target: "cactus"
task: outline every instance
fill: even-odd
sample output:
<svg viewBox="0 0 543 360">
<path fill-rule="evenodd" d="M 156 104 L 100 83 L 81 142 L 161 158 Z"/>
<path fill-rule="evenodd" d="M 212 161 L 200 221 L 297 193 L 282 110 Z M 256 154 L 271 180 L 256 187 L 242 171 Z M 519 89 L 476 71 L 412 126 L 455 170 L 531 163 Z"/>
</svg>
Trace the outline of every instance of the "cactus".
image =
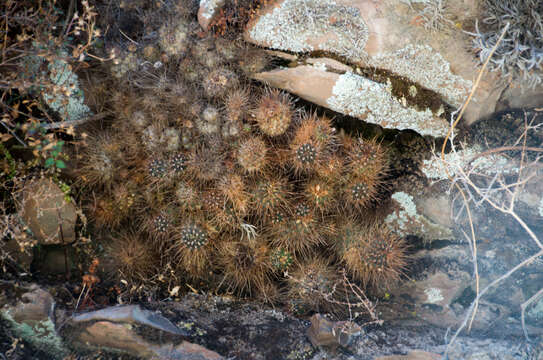
<svg viewBox="0 0 543 360">
<path fill-rule="evenodd" d="M 287 279 L 288 287 L 288 297 L 293 300 L 293 304 L 296 304 L 297 313 L 304 313 L 310 310 L 321 312 L 330 310 L 331 306 L 330 300 L 338 297 L 339 294 L 335 293 L 335 286 L 339 279 L 338 274 L 326 259 L 319 257 L 308 259 L 297 267 L 290 275 Z"/>
<path fill-rule="evenodd" d="M 338 236 L 336 240 L 336 248 L 338 255 L 354 278 L 361 281 L 364 285 L 384 289 L 389 287 L 401 277 L 407 264 L 407 247 L 403 240 L 385 227 L 380 225 L 375 225 L 364 228 L 351 221 L 347 221 L 341 228 Z"/>
<path fill-rule="evenodd" d="M 328 160 L 333 152 L 336 141 L 335 130 L 331 125 L 330 120 L 323 117 L 319 118 L 315 114 L 307 115 L 303 118 L 300 126 L 295 130 L 294 137 L 290 144 L 291 158 L 292 166 L 296 174 L 316 172 L 319 168 L 325 167 Z"/>
<path fill-rule="evenodd" d="M 272 90 L 268 89 L 259 99 L 256 109 L 253 110 L 253 114 L 260 130 L 266 135 L 273 137 L 285 134 L 291 123 L 293 113 L 292 104 L 287 95 L 277 90 Z"/>
<path fill-rule="evenodd" d="M 271 268 L 269 252 L 269 248 L 264 239 L 260 238 L 251 241 L 227 241 L 222 244 L 219 249 L 220 262 L 224 270 L 224 281 L 228 284 L 228 288 L 235 290 L 240 294 L 245 292 L 252 293 L 256 290 L 265 289 L 267 283 L 271 281 L 269 275 Z"/>
</svg>

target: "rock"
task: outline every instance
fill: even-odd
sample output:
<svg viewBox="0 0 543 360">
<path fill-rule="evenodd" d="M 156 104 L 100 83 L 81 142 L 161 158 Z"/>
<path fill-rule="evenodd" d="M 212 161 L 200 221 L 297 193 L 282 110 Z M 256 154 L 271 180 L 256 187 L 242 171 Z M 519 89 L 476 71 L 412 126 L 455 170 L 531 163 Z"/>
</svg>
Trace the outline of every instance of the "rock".
<svg viewBox="0 0 543 360">
<path fill-rule="evenodd" d="M 178 335 L 187 335 L 187 333 L 180 329 L 158 313 L 143 309 L 137 305 L 123 305 L 125 306 L 110 307 L 103 309 L 85 313 L 73 315 L 70 320 L 74 323 L 80 323 L 84 322 L 105 320 L 111 322 L 119 322 L 145 325 L 159 330 Z"/>
<path fill-rule="evenodd" d="M 33 259 L 33 255 L 31 250 L 22 248 L 16 238 L 12 237 L 2 245 L 2 250 L 13 259 L 14 259 L 17 264 L 23 269 L 28 272 L 32 263 Z"/>
<path fill-rule="evenodd" d="M 197 15 L 198 21 L 200 25 L 204 31 L 209 31 L 209 26 L 214 17 L 216 16 L 220 9 L 224 6 L 225 0 L 200 0 L 200 6 Z"/>
<path fill-rule="evenodd" d="M 333 3 L 323 1 L 283 0 L 264 6 L 259 15 L 248 27 L 244 35 L 246 40 L 260 46 L 291 52 L 307 52 L 322 51 L 340 56 L 361 67 L 382 69 L 413 82 L 440 95 L 443 100 L 453 107 L 461 106 L 471 90 L 473 81 L 477 76 L 480 66 L 470 50 L 472 39 L 459 28 L 429 31 L 421 26 L 416 20 L 419 15 L 413 12 L 413 8 L 399 0 L 386 0 L 377 2 L 369 0 L 339 0 Z M 493 112 L 505 86 L 497 84 L 498 74 L 494 72 L 486 75 L 479 84 L 473 100 L 464 115 L 466 122 L 470 123 Z M 456 17 L 459 23 L 465 20 L 470 23 L 465 16 L 478 17 L 478 8 L 474 5 L 468 12 L 465 6 L 456 6 L 449 9 L 456 12 L 450 17 Z"/>
<path fill-rule="evenodd" d="M 304 65 L 254 74 L 253 78 L 271 85 L 288 91 L 316 104 L 353 117 L 388 128 L 401 129 L 412 129 L 423 135 L 429 135 L 438 137 L 446 135 L 449 126 L 446 120 L 437 116 L 429 109 L 419 110 L 408 105 L 405 99 L 399 99 L 392 94 L 391 83 L 385 84 L 370 80 L 362 76 L 348 72 L 341 74 L 326 70 L 326 63 L 319 63 L 317 59 L 312 59 L 313 65 Z"/>
<path fill-rule="evenodd" d="M 168 343 L 164 344 L 155 344 L 148 341 L 136 334 L 131 326 L 125 323 L 114 323 L 107 321 L 99 321 L 90 324 L 81 331 L 75 339 L 86 347 L 121 351 L 129 354 L 135 356 L 148 359 L 161 359 L 168 360 L 173 359 L 214 360 L 224 359 L 220 355 L 199 345 L 183 341 L 179 344 Z"/>
<path fill-rule="evenodd" d="M 378 357 L 374 360 L 440 360 L 442 359 L 441 355 L 424 351 L 417 350 L 413 350 L 406 355 L 395 355 Z"/>
<path fill-rule="evenodd" d="M 75 226 L 77 218 L 77 214 L 76 209 L 73 203 L 66 202 L 65 195 L 59 187 L 52 179 L 43 178 L 30 181 L 25 184 L 22 190 L 22 197 L 18 205 L 19 214 L 23 220 L 28 226 L 39 243 L 46 244 L 67 244 L 75 241 Z"/>
<path fill-rule="evenodd" d="M 311 326 L 307 331 L 307 335 L 314 347 L 323 346 L 328 346 L 334 348 L 340 346 L 349 346 L 353 341 L 354 337 L 359 336 L 362 331 L 361 327 L 350 321 L 338 321 L 334 322 L 327 319 L 320 314 L 316 314 L 311 317 Z"/>
<path fill-rule="evenodd" d="M 397 191 L 392 196 L 392 203 L 390 212 L 385 219 L 385 222 L 390 229 L 401 236 L 414 235 L 418 236 L 429 242 L 433 240 L 453 238 L 450 219 L 450 206 L 448 196 L 433 195 L 429 195 L 418 200 L 419 206 L 416 204 L 413 196 L 403 191 Z"/>
<path fill-rule="evenodd" d="M 65 247 L 54 245 L 40 247 L 39 254 L 44 253 L 44 255 L 38 257 L 34 268 L 41 273 L 53 275 L 54 274 L 64 274 L 70 271 L 74 265 L 74 249 L 71 247 Z"/>
<path fill-rule="evenodd" d="M 338 61 L 333 59 L 324 57 L 318 58 L 309 58 L 305 60 L 306 63 L 311 65 L 315 67 L 319 67 L 325 70 L 330 70 L 338 72 L 352 72 L 353 68 Z"/>
<path fill-rule="evenodd" d="M 442 272 L 436 272 L 429 275 L 424 279 L 405 283 L 390 292 L 399 299 L 410 299 L 406 301 L 416 314 L 417 318 L 421 319 L 436 326 L 445 327 L 452 327 L 459 326 L 463 318 L 456 313 L 453 303 L 471 283 L 471 278 L 468 273 L 458 274 L 456 278 L 451 278 L 446 274 Z"/>
<path fill-rule="evenodd" d="M 7 321 L 15 334 L 27 341 L 40 350 L 46 353 L 54 359 L 62 359 L 68 352 L 63 343 L 61 337 L 57 334 L 55 324 L 55 303 L 50 293 L 33 284 L 28 287 L 25 292 L 16 299 L 5 299 L 13 305 L 6 304 L 0 310 L 0 316 Z"/>
</svg>

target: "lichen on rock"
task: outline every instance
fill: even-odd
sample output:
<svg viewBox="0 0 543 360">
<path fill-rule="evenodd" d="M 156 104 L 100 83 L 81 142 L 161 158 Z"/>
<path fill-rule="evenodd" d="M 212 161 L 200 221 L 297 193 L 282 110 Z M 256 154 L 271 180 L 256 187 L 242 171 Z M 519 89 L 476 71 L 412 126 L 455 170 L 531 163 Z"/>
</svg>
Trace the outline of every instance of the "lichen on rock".
<svg viewBox="0 0 543 360">
<path fill-rule="evenodd" d="M 517 174 L 519 170 L 518 166 L 509 160 L 505 156 L 498 154 L 490 154 L 483 156 L 479 156 L 484 150 L 478 146 L 472 146 L 445 154 L 443 159 L 438 155 L 434 155 L 430 160 L 424 160 L 421 169 L 427 178 L 435 180 L 443 180 L 452 178 L 458 174 L 462 170 L 485 175 L 493 175 L 497 173 L 505 175 Z"/>
<path fill-rule="evenodd" d="M 251 40 L 267 44 L 270 48 L 300 52 L 322 50 L 341 54 L 348 50 L 352 52 L 356 49 L 358 59 L 365 54 L 364 48 L 369 35 L 368 27 L 362 17 L 359 10 L 353 7 L 338 4 L 334 1 L 316 0 L 311 1 L 301 0 L 285 0 L 271 12 L 261 16 L 255 24 L 250 28 L 249 33 Z"/>
<path fill-rule="evenodd" d="M 406 106 L 391 94 L 391 83 L 381 84 L 352 73 L 345 73 L 338 78 L 332 90 L 333 96 L 327 99 L 328 106 L 333 110 L 363 119 L 368 122 L 378 124 L 386 128 L 405 129 L 412 129 L 423 135 L 429 135 L 438 137 L 446 135 L 448 128 L 448 123 L 443 119 L 434 116 L 430 109 L 420 111 Z"/>
<path fill-rule="evenodd" d="M 380 54 L 374 57 L 370 60 L 370 64 L 380 68 L 386 69 L 398 75 L 406 77 L 412 81 L 426 88 L 434 91 L 441 95 L 446 102 L 451 105 L 456 107 L 460 107 L 468 96 L 472 86 L 472 82 L 452 73 L 450 65 L 439 52 L 435 51 L 429 45 L 416 45 L 410 44 L 405 47 L 392 52 Z"/>
<path fill-rule="evenodd" d="M 384 220 L 388 227 L 393 231 L 402 236 L 411 235 L 417 235 L 428 241 L 439 239 L 447 239 L 452 237 L 451 229 L 433 222 L 417 211 L 417 208 L 412 195 L 400 191 L 393 194 L 392 197 L 397 207 Z"/>
</svg>

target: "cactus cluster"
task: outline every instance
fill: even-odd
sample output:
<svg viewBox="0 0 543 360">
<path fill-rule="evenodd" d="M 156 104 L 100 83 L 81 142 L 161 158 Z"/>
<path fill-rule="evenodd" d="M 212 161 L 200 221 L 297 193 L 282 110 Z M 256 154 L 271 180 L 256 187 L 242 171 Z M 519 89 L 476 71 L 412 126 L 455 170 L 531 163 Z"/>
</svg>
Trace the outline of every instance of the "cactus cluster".
<svg viewBox="0 0 543 360">
<path fill-rule="evenodd" d="M 185 283 L 260 297 L 267 301 L 293 302 L 305 309 L 323 309 L 331 296 L 341 268 L 346 268 L 351 276 L 369 287 L 386 287 L 399 277 L 405 265 L 405 247 L 401 240 L 377 228 L 362 225 L 382 194 L 388 167 L 387 149 L 376 140 L 361 140 L 337 130 L 329 117 L 295 108 L 293 99 L 285 93 L 256 85 L 248 80 L 247 63 L 259 59 L 248 59 L 245 54 L 258 54 L 257 50 L 211 37 L 202 38 L 193 19 L 181 16 L 178 24 L 170 22 L 154 30 L 161 38 L 154 44 L 144 36 L 136 40 L 140 47 L 132 53 L 139 59 L 137 68 L 121 78 L 111 77 L 120 91 L 110 98 L 110 107 L 115 110 L 107 136 L 92 135 L 80 157 L 79 175 L 83 191 L 92 205 L 94 194 L 99 192 L 103 207 L 88 206 L 90 217 L 96 227 L 120 234 L 111 248 L 118 252 L 119 270 L 141 275 L 139 279 L 143 284 L 151 278 L 162 279 L 165 285 Z M 164 53 L 160 66 L 152 67 L 145 60 L 151 46 Z M 110 201 L 120 186 L 129 187 L 130 206 L 118 200 Z M 339 223 L 345 220 L 358 231 L 347 240 Z M 149 265 L 150 253 L 163 264 L 162 269 Z M 144 247 L 149 253 L 139 264 L 137 258 Z"/>
</svg>

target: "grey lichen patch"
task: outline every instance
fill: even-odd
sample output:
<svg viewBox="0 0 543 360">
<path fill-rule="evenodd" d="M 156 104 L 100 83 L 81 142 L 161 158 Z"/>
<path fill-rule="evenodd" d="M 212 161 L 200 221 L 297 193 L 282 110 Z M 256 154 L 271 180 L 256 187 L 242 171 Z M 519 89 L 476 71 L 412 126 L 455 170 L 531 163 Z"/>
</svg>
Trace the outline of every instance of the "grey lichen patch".
<svg viewBox="0 0 543 360">
<path fill-rule="evenodd" d="M 9 322 L 14 333 L 30 343 L 40 350 L 45 352 L 50 355 L 52 359 L 62 359 L 68 354 L 68 350 L 65 347 L 61 338 L 57 335 L 54 324 L 50 318 L 32 321 L 28 320 L 19 322 L 14 319 L 10 310 L 6 310 L 0 311 L 0 315 Z"/>
<path fill-rule="evenodd" d="M 271 12 L 260 17 L 250 30 L 249 35 L 254 41 L 267 44 L 270 48 L 300 52 L 314 51 L 318 50 L 331 52 L 354 59 L 364 58 L 364 48 L 369 36 L 368 26 L 362 18 L 359 10 L 355 8 L 337 4 L 331 0 L 285 0 Z"/>
<path fill-rule="evenodd" d="M 493 175 L 498 173 L 506 175 L 517 174 L 519 169 L 517 165 L 509 160 L 504 156 L 497 154 L 489 154 L 485 156 L 478 156 L 483 153 L 483 149 L 478 146 L 475 146 L 445 154 L 443 160 L 438 154 L 434 155 L 431 159 L 423 161 L 422 170 L 426 177 L 433 180 L 442 180 L 454 177 L 462 171 L 466 173 L 475 173 L 485 175 Z"/>
<path fill-rule="evenodd" d="M 224 4 L 224 0 L 200 0 L 200 8 L 204 10 L 201 15 L 205 18 L 207 19 L 211 19 L 214 15 L 217 9 L 223 5 Z"/>
<path fill-rule="evenodd" d="M 419 111 L 404 104 L 392 95 L 390 82 L 386 84 L 381 84 L 352 73 L 345 73 L 338 78 L 332 90 L 333 95 L 327 101 L 327 105 L 332 109 L 339 112 L 363 119 L 368 122 L 380 125 L 387 128 L 404 129 L 412 129 L 423 135 L 429 135 L 437 137 L 445 136 L 448 130 L 448 123 L 443 119 L 434 116 L 430 109 Z"/>
<path fill-rule="evenodd" d="M 543 195 L 540 201 L 538 209 L 539 215 L 539 216 L 543 217 Z"/>
<path fill-rule="evenodd" d="M 426 299 L 426 303 L 434 304 L 444 300 L 441 289 L 437 288 L 428 288 L 424 290 L 424 292 L 427 298 Z"/>
<path fill-rule="evenodd" d="M 427 45 L 414 45 L 410 44 L 405 47 L 390 53 L 386 53 L 373 57 L 370 61 L 370 65 L 380 68 L 386 69 L 398 75 L 406 77 L 416 83 L 441 95 L 446 102 L 453 106 L 457 107 L 461 106 L 471 90 L 472 82 L 452 73 L 449 63 L 445 60 L 441 54 L 437 52 Z"/>
<path fill-rule="evenodd" d="M 392 199 L 396 202 L 396 209 L 385 218 L 385 222 L 390 229 L 401 236 L 412 235 L 417 235 L 428 241 L 440 239 L 448 239 L 452 237 L 452 233 L 450 229 L 432 222 L 423 215 L 418 213 L 417 208 L 412 196 L 404 192 L 397 192 L 392 195 Z"/>
<path fill-rule="evenodd" d="M 80 120 L 88 116 L 92 115 L 90 109 L 84 102 L 84 94 L 82 90 L 79 86 L 78 76 L 74 73 L 71 65 L 65 59 L 69 58 L 68 53 L 64 50 L 60 50 L 54 56 L 52 61 L 46 61 L 44 57 L 38 56 L 29 56 L 24 61 L 26 71 L 19 76 L 35 81 L 36 78 L 41 78 L 46 80 L 45 85 L 40 85 L 40 91 L 43 95 L 43 99 L 50 109 L 58 113 L 63 120 Z M 36 50 L 43 51 L 47 49 L 47 45 L 36 43 L 32 45 Z M 48 64 L 46 70 L 41 70 L 44 63 Z"/>
</svg>

